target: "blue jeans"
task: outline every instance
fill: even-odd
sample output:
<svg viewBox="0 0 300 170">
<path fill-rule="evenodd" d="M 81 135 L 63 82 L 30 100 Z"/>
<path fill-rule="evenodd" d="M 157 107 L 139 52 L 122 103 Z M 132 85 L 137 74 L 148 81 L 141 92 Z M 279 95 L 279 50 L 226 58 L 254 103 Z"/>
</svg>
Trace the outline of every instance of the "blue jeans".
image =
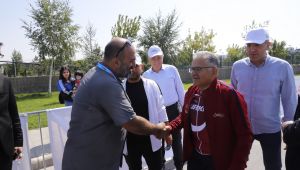
<svg viewBox="0 0 300 170">
<path fill-rule="evenodd" d="M 263 154 L 263 158 L 265 169 L 266 170 L 281 170 L 282 165 L 281 160 L 281 131 L 274 133 L 265 133 L 257 135 L 254 135 L 254 139 L 258 140 L 260 143 L 262 150 Z"/>
</svg>

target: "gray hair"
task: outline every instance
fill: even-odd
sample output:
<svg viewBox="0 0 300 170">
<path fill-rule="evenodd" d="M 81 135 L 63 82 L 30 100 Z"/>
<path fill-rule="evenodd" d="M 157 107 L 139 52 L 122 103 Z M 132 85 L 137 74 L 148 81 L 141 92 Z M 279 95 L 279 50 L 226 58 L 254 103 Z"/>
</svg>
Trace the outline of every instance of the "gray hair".
<svg viewBox="0 0 300 170">
<path fill-rule="evenodd" d="M 200 51 L 198 52 L 193 54 L 193 60 L 198 59 L 205 59 L 210 65 L 218 67 L 219 61 L 218 63 L 218 59 L 217 57 L 214 53 L 206 51 Z"/>
</svg>

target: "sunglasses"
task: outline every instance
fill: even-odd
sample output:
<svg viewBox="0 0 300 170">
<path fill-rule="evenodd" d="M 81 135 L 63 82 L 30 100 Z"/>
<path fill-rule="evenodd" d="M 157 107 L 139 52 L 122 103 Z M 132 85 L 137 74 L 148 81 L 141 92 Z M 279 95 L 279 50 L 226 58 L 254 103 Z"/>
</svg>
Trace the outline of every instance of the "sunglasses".
<svg viewBox="0 0 300 170">
<path fill-rule="evenodd" d="M 126 46 L 131 46 L 131 43 L 128 39 L 121 48 L 117 51 L 116 56 L 117 57 L 118 57 L 120 53 L 124 50 Z"/>
<path fill-rule="evenodd" d="M 207 67 L 190 67 L 189 69 L 189 73 L 195 72 L 198 73 L 202 71 L 203 69 L 210 68 L 214 68 L 211 66 Z"/>
</svg>

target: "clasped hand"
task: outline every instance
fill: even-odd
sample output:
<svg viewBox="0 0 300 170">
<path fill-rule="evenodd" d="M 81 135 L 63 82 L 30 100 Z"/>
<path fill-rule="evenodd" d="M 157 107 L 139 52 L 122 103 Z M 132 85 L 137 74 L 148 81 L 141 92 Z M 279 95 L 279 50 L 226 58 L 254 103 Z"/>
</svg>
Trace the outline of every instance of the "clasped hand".
<svg viewBox="0 0 300 170">
<path fill-rule="evenodd" d="M 157 136 L 155 137 L 159 139 L 166 138 L 168 136 L 169 136 L 171 129 L 171 127 L 170 126 L 166 126 L 165 123 L 160 123 L 156 125 L 156 129 L 157 127 L 155 134 L 153 135 Z"/>
</svg>

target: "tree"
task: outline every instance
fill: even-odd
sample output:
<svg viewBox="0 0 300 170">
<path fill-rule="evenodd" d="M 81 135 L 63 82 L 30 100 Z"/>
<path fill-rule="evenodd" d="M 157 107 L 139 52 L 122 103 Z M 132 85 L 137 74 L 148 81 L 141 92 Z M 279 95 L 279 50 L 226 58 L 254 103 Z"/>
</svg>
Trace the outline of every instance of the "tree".
<svg viewBox="0 0 300 170">
<path fill-rule="evenodd" d="M 30 15 L 33 21 L 29 23 L 23 20 L 24 25 L 22 27 L 26 30 L 25 36 L 30 39 L 31 44 L 38 53 L 37 59 L 40 61 L 47 60 L 47 58 L 51 59 L 50 73 L 49 82 L 49 94 L 51 94 L 51 87 L 52 71 L 54 63 L 57 68 L 62 64 L 69 63 L 73 56 L 74 56 L 76 47 L 79 45 L 78 40 L 78 32 L 79 26 L 72 24 L 72 10 L 69 6 L 68 1 L 62 1 L 56 0 L 52 1 L 46 0 L 37 0 L 35 9 L 32 4 L 31 6 Z"/>
<path fill-rule="evenodd" d="M 11 60 L 12 58 L 12 63 L 14 66 L 14 75 L 17 76 L 19 76 L 17 75 L 21 73 L 20 72 L 22 69 L 22 62 L 23 64 L 22 54 L 18 51 L 14 49 L 12 53 Z"/>
<path fill-rule="evenodd" d="M 226 61 L 229 62 L 234 62 L 244 57 L 245 57 L 245 47 L 241 47 L 236 44 L 233 44 L 227 48 L 227 57 Z"/>
<path fill-rule="evenodd" d="M 82 45 L 84 56 L 84 63 L 85 63 L 81 69 L 81 70 L 86 71 L 88 70 L 95 65 L 98 61 L 102 59 L 101 57 L 102 55 L 101 49 L 97 42 L 95 38 L 96 34 L 96 29 L 89 23 L 86 29 L 85 35 L 83 37 Z"/>
<path fill-rule="evenodd" d="M 288 60 L 288 54 L 289 56 L 288 49 L 284 46 L 286 46 L 286 42 L 284 41 L 278 42 L 280 41 L 274 40 L 274 42 L 272 44 L 271 48 L 269 49 L 269 53 L 271 56 L 275 56 L 279 58 L 281 58 L 287 60 Z"/>
<path fill-rule="evenodd" d="M 178 23 L 178 17 L 175 10 L 174 10 L 164 18 L 162 16 L 160 11 L 155 18 L 150 18 L 145 20 L 144 22 L 144 26 L 142 27 L 143 35 L 138 38 L 139 42 L 139 46 L 145 48 L 143 49 L 147 49 L 154 44 L 160 46 L 164 54 L 164 62 L 170 64 L 174 64 L 176 61 L 176 56 L 178 55 L 179 47 L 181 43 L 178 39 L 179 33 L 179 29 L 181 25 L 181 24 Z"/>
<path fill-rule="evenodd" d="M 181 66 L 185 66 L 190 65 L 192 61 L 192 57 L 193 53 L 200 51 L 208 51 L 215 52 L 215 47 L 213 44 L 213 39 L 215 36 L 217 34 L 212 31 L 214 30 L 205 30 L 205 29 L 203 26 L 200 32 L 194 32 L 194 33 L 193 37 L 189 32 L 189 34 L 183 43 L 183 47 L 178 57 L 176 65 Z"/>
<path fill-rule="evenodd" d="M 141 16 L 134 17 L 133 19 L 132 19 L 125 15 L 119 15 L 118 18 L 117 23 L 112 27 L 111 32 L 112 36 L 115 37 L 120 37 L 124 38 L 129 39 L 132 41 L 133 41 L 137 38 L 137 34 L 140 29 L 140 24 Z"/>
<path fill-rule="evenodd" d="M 19 75 L 20 75 L 20 71 L 22 70 L 22 62 L 23 64 L 22 54 L 18 51 L 14 49 L 11 56 L 11 64 L 5 66 L 6 74 L 10 76 L 14 75 L 13 76 L 15 77 Z"/>
<path fill-rule="evenodd" d="M 289 59 L 290 59 L 292 64 L 299 64 L 300 62 L 300 49 L 295 48 L 291 47 L 289 47 L 287 48 Z"/>
</svg>

